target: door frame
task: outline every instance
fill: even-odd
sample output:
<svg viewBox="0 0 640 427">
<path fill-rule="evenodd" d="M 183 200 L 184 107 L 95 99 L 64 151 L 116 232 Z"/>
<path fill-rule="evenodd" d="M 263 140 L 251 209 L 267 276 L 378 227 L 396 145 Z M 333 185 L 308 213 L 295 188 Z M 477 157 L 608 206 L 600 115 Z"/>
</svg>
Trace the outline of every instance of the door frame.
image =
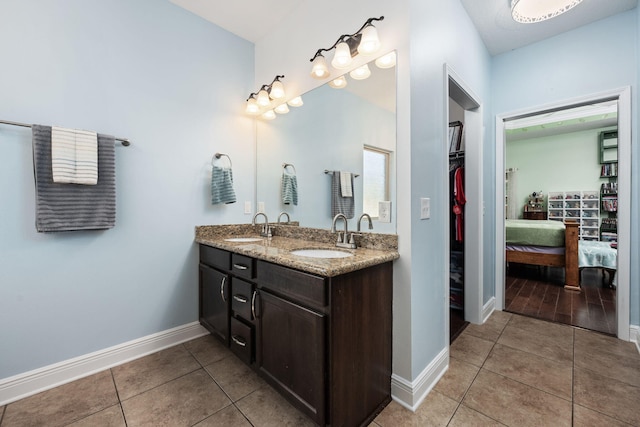
<svg viewBox="0 0 640 427">
<path fill-rule="evenodd" d="M 505 194 L 504 181 L 505 159 L 505 121 L 537 114 L 544 111 L 555 111 L 577 106 L 612 100 L 618 100 L 618 242 L 618 262 L 616 300 L 617 332 L 618 339 L 630 341 L 630 282 L 631 190 L 631 131 L 632 127 L 631 110 L 631 88 L 627 86 L 621 88 L 516 111 L 496 115 L 495 127 L 496 131 L 495 192 L 496 196 L 495 217 L 496 242 L 495 247 L 496 309 L 504 310 L 505 286 L 505 257 L 504 206 Z"/>
</svg>

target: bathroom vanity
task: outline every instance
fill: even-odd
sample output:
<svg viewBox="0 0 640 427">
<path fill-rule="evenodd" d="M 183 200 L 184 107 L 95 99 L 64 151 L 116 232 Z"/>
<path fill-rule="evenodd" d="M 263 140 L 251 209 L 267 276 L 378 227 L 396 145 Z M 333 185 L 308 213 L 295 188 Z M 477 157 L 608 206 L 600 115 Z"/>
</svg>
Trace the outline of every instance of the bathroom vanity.
<svg viewBox="0 0 640 427">
<path fill-rule="evenodd" d="M 360 248 L 349 251 L 346 258 L 314 258 L 291 254 L 296 249 L 333 249 L 332 244 L 299 238 L 278 236 L 252 241 L 229 241 L 229 236 L 238 234 L 207 235 L 196 230 L 196 240 L 200 245 L 200 322 L 294 405 L 319 425 L 346 426 L 368 425 L 390 400 L 392 308 L 392 261 L 398 258 L 397 248 L 381 249 Z"/>
</svg>

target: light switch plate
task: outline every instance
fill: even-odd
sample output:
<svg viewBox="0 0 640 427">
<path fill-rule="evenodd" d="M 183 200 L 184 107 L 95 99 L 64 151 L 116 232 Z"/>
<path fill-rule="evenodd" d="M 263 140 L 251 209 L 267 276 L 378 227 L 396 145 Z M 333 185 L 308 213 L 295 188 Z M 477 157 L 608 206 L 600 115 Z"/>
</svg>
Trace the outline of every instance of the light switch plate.
<svg viewBox="0 0 640 427">
<path fill-rule="evenodd" d="M 265 212 L 265 202 L 258 202 L 258 207 L 257 212 Z"/>
<path fill-rule="evenodd" d="M 420 201 L 420 219 L 430 219 L 430 198 L 421 198 Z"/>
<path fill-rule="evenodd" d="M 245 201 L 244 206 L 244 214 L 251 214 L 252 212 L 252 205 L 251 201 Z"/>
<path fill-rule="evenodd" d="M 379 202 L 378 211 L 378 221 L 381 222 L 386 223 L 390 223 L 391 221 L 391 201 L 381 201 Z"/>
</svg>

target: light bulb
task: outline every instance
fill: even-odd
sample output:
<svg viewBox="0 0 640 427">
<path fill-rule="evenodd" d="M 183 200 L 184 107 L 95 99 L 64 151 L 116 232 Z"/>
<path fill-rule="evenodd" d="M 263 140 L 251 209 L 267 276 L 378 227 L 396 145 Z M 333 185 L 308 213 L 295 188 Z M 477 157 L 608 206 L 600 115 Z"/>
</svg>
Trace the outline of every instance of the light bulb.
<svg viewBox="0 0 640 427">
<path fill-rule="evenodd" d="M 362 35 L 360 43 L 357 49 L 359 54 L 366 55 L 370 55 L 376 52 L 380 47 L 380 43 L 376 29 L 373 25 L 369 25 L 362 30 Z"/>
<path fill-rule="evenodd" d="M 337 44 L 333 59 L 331 63 L 334 68 L 338 69 L 342 69 L 346 68 L 351 64 L 352 60 L 350 48 L 348 44 L 344 41 Z"/>
<path fill-rule="evenodd" d="M 285 96 L 285 92 L 284 88 L 283 83 L 278 80 L 277 80 L 272 83 L 271 89 L 269 94 L 272 99 L 279 99 L 284 97 Z"/>
<path fill-rule="evenodd" d="M 258 106 L 255 98 L 251 97 L 247 102 L 246 109 L 245 111 L 247 114 L 256 115 L 260 112 L 260 107 Z"/>
<path fill-rule="evenodd" d="M 286 102 L 282 104 L 278 105 L 274 110 L 276 113 L 281 114 L 287 114 L 289 111 L 289 109 Z"/>
<path fill-rule="evenodd" d="M 298 107 L 303 105 L 303 101 L 301 97 L 299 96 L 296 97 L 288 101 L 288 105 L 294 107 Z"/>
<path fill-rule="evenodd" d="M 312 61 L 312 67 L 311 76 L 317 79 L 322 79 L 328 77 L 330 73 L 329 72 L 324 56 L 319 55 Z"/>
<path fill-rule="evenodd" d="M 262 107 L 269 106 L 270 102 L 269 95 L 266 90 L 262 89 L 261 89 L 258 94 L 257 99 L 257 104 Z"/>
<path fill-rule="evenodd" d="M 391 68 L 395 66 L 396 64 L 396 55 L 395 51 L 392 51 L 380 57 L 375 60 L 375 63 L 377 67 L 382 69 Z"/>
<path fill-rule="evenodd" d="M 276 118 L 276 115 L 274 111 L 273 110 L 269 110 L 267 111 L 261 115 L 262 118 L 266 120 L 272 120 Z"/>
<path fill-rule="evenodd" d="M 338 89 L 343 88 L 347 85 L 347 81 L 344 75 L 339 77 L 329 82 L 330 87 Z"/>
<path fill-rule="evenodd" d="M 356 80 L 363 80 L 367 78 L 371 75 L 371 72 L 367 64 L 362 65 L 362 66 L 355 69 L 349 73 L 352 78 Z"/>
</svg>

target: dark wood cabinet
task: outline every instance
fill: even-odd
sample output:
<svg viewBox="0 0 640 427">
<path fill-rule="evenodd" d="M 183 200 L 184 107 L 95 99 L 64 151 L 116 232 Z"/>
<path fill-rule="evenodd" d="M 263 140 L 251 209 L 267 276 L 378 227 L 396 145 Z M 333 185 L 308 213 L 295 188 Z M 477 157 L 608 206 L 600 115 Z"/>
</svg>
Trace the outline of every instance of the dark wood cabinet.
<svg viewBox="0 0 640 427">
<path fill-rule="evenodd" d="M 543 211 L 524 211 L 523 214 L 523 219 L 536 220 L 547 220 L 547 212 Z"/>
<path fill-rule="evenodd" d="M 230 310 L 229 297 L 230 280 L 228 275 L 206 265 L 201 263 L 199 267 L 199 291 L 200 295 L 199 308 L 199 315 L 200 323 L 208 329 L 212 334 L 216 336 L 228 345 L 229 343 L 229 335 L 230 321 L 229 314 Z"/>
<path fill-rule="evenodd" d="M 392 261 L 333 277 L 323 277 L 247 256 L 201 249 L 201 308 L 215 306 L 208 300 L 214 289 L 226 297 L 227 325 L 217 315 L 201 316 L 201 323 L 214 333 L 221 336 L 212 324 L 220 320 L 220 328 L 227 331 L 227 344 L 235 354 L 248 364 L 296 407 L 319 425 L 344 426 L 368 425 L 391 399 L 392 303 Z M 232 285 L 222 291 L 213 284 L 223 280 L 224 272 L 208 267 L 202 254 L 220 264 L 227 265 L 225 283 Z"/>
<path fill-rule="evenodd" d="M 260 373 L 297 407 L 320 425 L 325 425 L 325 315 L 305 308 L 292 302 L 278 297 L 264 290 L 259 292 L 259 301 L 257 351 L 257 365 Z"/>
</svg>

